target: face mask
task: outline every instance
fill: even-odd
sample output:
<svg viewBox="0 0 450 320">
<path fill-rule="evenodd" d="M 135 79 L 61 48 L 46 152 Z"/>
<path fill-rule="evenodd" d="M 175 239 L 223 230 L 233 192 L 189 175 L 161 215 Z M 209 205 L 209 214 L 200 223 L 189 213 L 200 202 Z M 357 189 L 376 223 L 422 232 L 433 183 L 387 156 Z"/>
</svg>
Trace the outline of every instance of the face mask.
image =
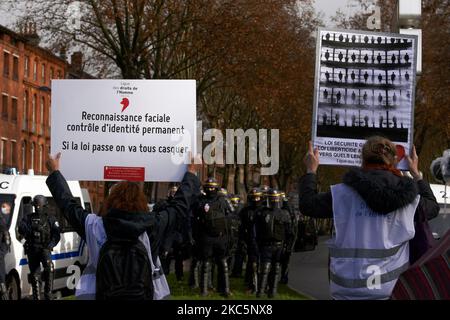
<svg viewBox="0 0 450 320">
<path fill-rule="evenodd" d="M 9 213 L 10 215 L 10 210 L 6 208 L 2 207 L 1 210 L 2 214 L 8 215 Z"/>
<path fill-rule="evenodd" d="M 216 196 L 217 194 L 217 190 L 212 188 L 210 190 L 209 188 L 205 190 L 206 195 L 208 198 L 212 198 Z"/>
<path fill-rule="evenodd" d="M 35 207 L 34 214 L 38 216 L 42 214 L 43 212 L 42 208 L 40 207 Z"/>
</svg>

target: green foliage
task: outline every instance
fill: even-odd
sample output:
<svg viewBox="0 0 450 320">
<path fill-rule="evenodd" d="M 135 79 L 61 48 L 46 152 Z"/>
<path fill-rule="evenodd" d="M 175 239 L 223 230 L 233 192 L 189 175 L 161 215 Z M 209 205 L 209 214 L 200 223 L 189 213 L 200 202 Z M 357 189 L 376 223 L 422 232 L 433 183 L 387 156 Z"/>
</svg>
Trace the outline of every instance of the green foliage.
<svg viewBox="0 0 450 320">
<path fill-rule="evenodd" d="M 171 299 L 176 300 L 263 300 L 268 299 L 266 295 L 261 298 L 258 298 L 253 294 L 247 292 L 243 282 L 243 278 L 231 278 L 230 280 L 231 290 L 233 295 L 227 299 L 216 292 L 210 292 L 209 296 L 205 297 L 201 297 L 199 289 L 190 290 L 186 279 L 182 282 L 177 281 L 174 274 L 171 274 L 167 277 L 172 296 Z M 277 300 L 304 300 L 308 299 L 307 297 L 302 295 L 291 289 L 286 285 L 280 284 L 278 288 L 278 295 L 274 298 Z M 185 279 L 189 278 L 187 272 L 185 275 Z"/>
</svg>

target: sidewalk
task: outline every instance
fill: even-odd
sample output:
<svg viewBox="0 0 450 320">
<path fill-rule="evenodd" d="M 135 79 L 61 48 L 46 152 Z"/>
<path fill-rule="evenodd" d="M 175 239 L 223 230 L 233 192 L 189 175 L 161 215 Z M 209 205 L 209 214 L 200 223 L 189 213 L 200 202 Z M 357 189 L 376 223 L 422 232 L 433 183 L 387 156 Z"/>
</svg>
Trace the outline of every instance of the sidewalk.
<svg viewBox="0 0 450 320">
<path fill-rule="evenodd" d="M 326 236 L 321 238 L 320 236 L 318 245 L 314 251 L 295 253 L 291 256 L 289 278 L 289 287 L 301 293 L 309 296 L 314 299 L 325 300 L 330 300 L 328 277 L 328 249 L 325 242 L 330 238 Z"/>
</svg>

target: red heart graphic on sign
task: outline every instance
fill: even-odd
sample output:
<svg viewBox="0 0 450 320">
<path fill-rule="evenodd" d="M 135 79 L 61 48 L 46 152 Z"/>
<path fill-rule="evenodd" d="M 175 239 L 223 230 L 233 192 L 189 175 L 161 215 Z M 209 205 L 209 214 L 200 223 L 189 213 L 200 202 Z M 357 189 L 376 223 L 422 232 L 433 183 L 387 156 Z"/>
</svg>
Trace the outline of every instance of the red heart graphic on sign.
<svg viewBox="0 0 450 320">
<path fill-rule="evenodd" d="M 123 98 L 121 102 L 119 103 L 123 106 L 122 111 L 123 113 L 128 106 L 129 106 L 129 102 L 128 98 Z"/>
<path fill-rule="evenodd" d="M 398 163 L 399 162 L 405 157 L 405 148 L 401 145 L 396 145 L 396 150 Z"/>
</svg>

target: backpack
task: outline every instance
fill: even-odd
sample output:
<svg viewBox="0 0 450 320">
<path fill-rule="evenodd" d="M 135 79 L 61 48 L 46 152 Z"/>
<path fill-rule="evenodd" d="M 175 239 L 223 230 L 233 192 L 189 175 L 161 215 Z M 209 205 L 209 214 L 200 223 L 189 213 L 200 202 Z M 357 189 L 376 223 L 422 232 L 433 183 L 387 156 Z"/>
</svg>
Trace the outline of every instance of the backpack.
<svg viewBox="0 0 450 320">
<path fill-rule="evenodd" d="M 125 240 L 107 240 L 100 250 L 96 274 L 96 300 L 153 300 L 153 295 L 154 291 L 152 277 L 152 269 L 146 248 L 140 240 L 136 239 L 135 241 Z"/>
</svg>

